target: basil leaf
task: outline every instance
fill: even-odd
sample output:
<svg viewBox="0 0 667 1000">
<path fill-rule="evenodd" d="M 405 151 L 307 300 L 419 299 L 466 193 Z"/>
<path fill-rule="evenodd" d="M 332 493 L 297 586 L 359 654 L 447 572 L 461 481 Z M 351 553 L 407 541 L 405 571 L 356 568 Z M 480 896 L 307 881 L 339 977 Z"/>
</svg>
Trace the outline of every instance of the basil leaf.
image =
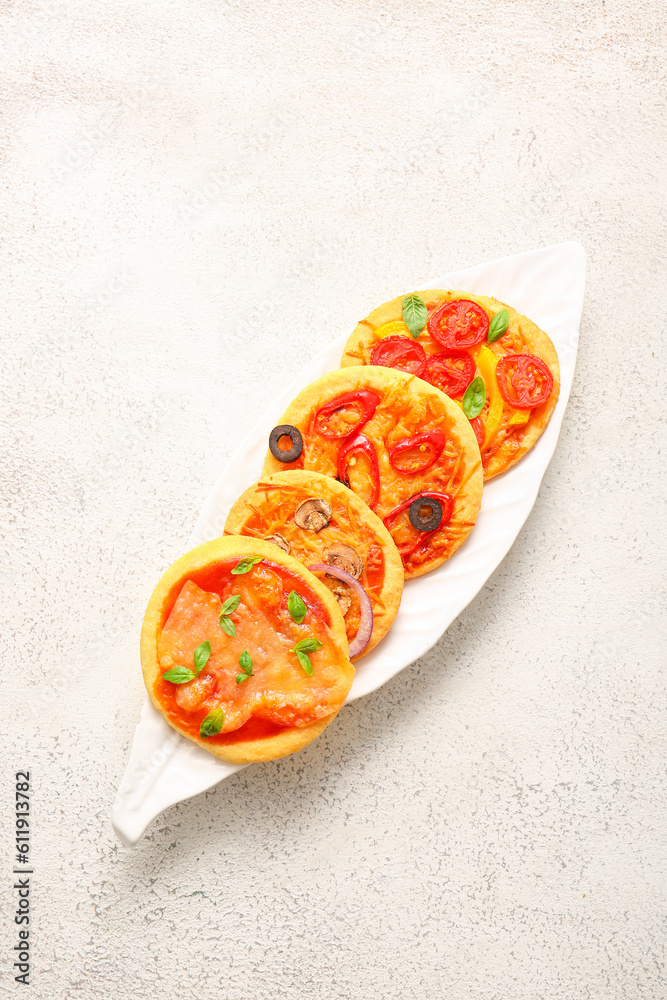
<svg viewBox="0 0 667 1000">
<path fill-rule="evenodd" d="M 177 666 L 169 670 L 161 676 L 166 680 L 175 684 L 184 684 L 194 679 L 195 675 L 190 669 L 181 666 Z"/>
<path fill-rule="evenodd" d="M 225 716 L 222 708 L 216 708 L 207 715 L 200 725 L 200 737 L 204 739 L 219 733 L 224 725 Z"/>
<path fill-rule="evenodd" d="M 295 650 L 298 659 L 301 666 L 305 672 L 309 676 L 313 676 L 313 668 L 311 662 L 309 658 L 303 651 Z"/>
<path fill-rule="evenodd" d="M 221 616 L 227 616 L 236 610 L 241 602 L 241 595 L 232 595 L 223 602 L 220 612 Z"/>
<path fill-rule="evenodd" d="M 241 668 L 248 676 L 252 676 L 252 668 L 253 664 L 250 656 L 246 650 L 244 650 L 241 655 L 239 659 L 239 664 Z"/>
<path fill-rule="evenodd" d="M 296 644 L 292 651 L 298 654 L 299 652 L 308 653 L 314 652 L 322 648 L 323 644 L 321 641 L 313 637 L 307 637 Z"/>
<path fill-rule="evenodd" d="M 425 327 L 428 317 L 428 313 L 426 305 L 423 299 L 415 293 L 407 296 L 403 299 L 402 308 L 402 317 L 413 338 L 417 338 Z"/>
<path fill-rule="evenodd" d="M 232 568 L 231 573 L 234 575 L 238 575 L 247 573 L 256 565 L 262 561 L 263 557 L 249 557 L 242 559 Z"/>
<path fill-rule="evenodd" d="M 302 624 L 307 612 L 307 606 L 299 594 L 293 589 L 288 596 L 288 610 L 293 620 L 298 624 Z"/>
<path fill-rule="evenodd" d="M 509 323 L 509 314 L 507 309 L 502 309 L 491 318 L 487 340 L 490 343 L 495 341 L 507 331 Z"/>
<path fill-rule="evenodd" d="M 248 680 L 251 675 L 244 673 L 236 675 L 236 683 L 240 685 L 243 682 Z"/>
<path fill-rule="evenodd" d="M 220 619 L 220 626 L 225 633 L 232 637 L 236 637 L 236 629 L 234 624 L 232 620 L 227 616 L 221 614 Z"/>
<path fill-rule="evenodd" d="M 203 668 L 206 664 L 211 654 L 211 646 L 209 641 L 205 639 L 196 649 L 194 653 L 194 665 L 196 674 L 198 677 Z"/>
<path fill-rule="evenodd" d="M 462 407 L 466 416 L 471 420 L 478 416 L 484 407 L 486 399 L 485 383 L 479 375 L 469 384 L 464 394 L 462 402 Z"/>
</svg>

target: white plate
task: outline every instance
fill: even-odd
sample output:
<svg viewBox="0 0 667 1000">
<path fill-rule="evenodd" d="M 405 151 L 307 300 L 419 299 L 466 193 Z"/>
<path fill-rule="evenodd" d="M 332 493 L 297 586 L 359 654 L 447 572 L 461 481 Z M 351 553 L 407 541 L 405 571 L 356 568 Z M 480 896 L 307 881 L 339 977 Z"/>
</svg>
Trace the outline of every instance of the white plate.
<svg viewBox="0 0 667 1000">
<path fill-rule="evenodd" d="M 550 423 L 535 447 L 513 469 L 485 485 L 480 515 L 472 534 L 455 556 L 432 573 L 406 583 L 399 612 L 388 636 L 359 664 L 348 702 L 375 690 L 430 649 L 456 617 L 476 595 L 512 545 L 534 505 L 541 482 L 556 445 L 573 379 L 585 283 L 585 251 L 580 244 L 569 242 L 536 251 L 515 255 L 423 282 L 418 288 L 449 288 L 497 297 L 532 319 L 554 340 L 561 367 L 560 397 Z M 135 735 L 130 760 L 114 805 L 112 820 L 117 835 L 126 845 L 136 844 L 151 820 L 172 804 L 202 792 L 240 768 L 217 759 L 171 729 L 147 697 Z M 191 539 L 191 547 L 220 535 L 234 499 L 260 477 L 269 434 L 294 396 L 317 377 L 338 367 L 348 332 L 315 357 L 276 400 L 241 445 L 220 476 L 202 510 Z"/>
</svg>

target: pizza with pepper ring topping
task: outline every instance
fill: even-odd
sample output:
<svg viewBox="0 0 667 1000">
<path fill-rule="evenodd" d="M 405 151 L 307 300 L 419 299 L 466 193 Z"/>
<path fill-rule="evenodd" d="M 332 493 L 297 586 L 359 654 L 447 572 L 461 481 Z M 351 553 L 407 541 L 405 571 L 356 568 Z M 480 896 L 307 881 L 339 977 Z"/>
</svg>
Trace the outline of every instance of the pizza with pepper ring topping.
<svg viewBox="0 0 667 1000">
<path fill-rule="evenodd" d="M 560 384 L 558 357 L 551 339 L 534 322 L 494 298 L 457 291 L 429 290 L 398 298 L 379 307 L 357 325 L 344 350 L 340 366 L 379 365 L 405 371 L 437 387 L 455 401 L 469 417 L 479 444 L 486 481 L 508 469 L 532 448 L 547 425 L 557 403 Z"/>
<path fill-rule="evenodd" d="M 334 477 L 362 498 L 385 524 L 401 556 L 406 579 L 423 575 L 450 558 L 472 531 L 481 503 L 483 477 L 479 449 L 472 426 L 458 405 L 438 389 L 409 374 L 385 367 L 365 366 L 336 370 L 325 375 L 297 394 L 270 437 L 270 448 L 263 469 L 264 477 L 283 469 L 305 469 Z"/>
</svg>

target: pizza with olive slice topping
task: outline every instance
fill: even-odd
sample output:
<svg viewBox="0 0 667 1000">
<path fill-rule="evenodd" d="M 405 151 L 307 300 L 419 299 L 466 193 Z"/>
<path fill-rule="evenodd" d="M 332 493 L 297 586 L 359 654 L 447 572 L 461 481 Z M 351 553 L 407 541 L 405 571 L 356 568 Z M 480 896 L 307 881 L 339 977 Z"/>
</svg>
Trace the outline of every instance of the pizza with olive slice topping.
<svg viewBox="0 0 667 1000">
<path fill-rule="evenodd" d="M 351 644 L 358 640 L 359 652 L 354 654 L 355 646 L 351 646 L 350 654 L 355 661 L 375 647 L 388 631 L 397 614 L 402 594 L 404 573 L 400 557 L 388 530 L 363 500 L 330 476 L 311 471 L 293 470 L 276 473 L 259 481 L 244 492 L 232 506 L 225 525 L 224 534 L 246 535 L 266 539 L 307 565 L 324 564 L 331 568 L 321 579 L 337 600 L 345 621 L 348 640 Z M 364 594 L 357 593 L 359 584 L 370 601 L 373 616 L 367 626 L 363 614 Z M 357 588 L 344 578 L 345 572 L 358 581 Z M 368 633 L 359 638 L 365 627 Z"/>
<path fill-rule="evenodd" d="M 483 476 L 479 450 L 473 429 L 459 406 L 440 390 L 407 373 L 384 367 L 367 366 L 345 368 L 326 374 L 298 394 L 271 435 L 263 471 L 264 477 L 283 469 L 303 469 L 334 477 L 363 499 L 385 524 L 401 556 L 406 579 L 424 574 L 451 557 L 473 528 L 481 502 Z"/>
<path fill-rule="evenodd" d="M 428 290 L 395 299 L 379 307 L 357 325 L 344 350 L 340 366 L 379 365 L 409 373 L 437 387 L 459 405 L 472 424 L 480 449 L 486 481 L 508 469 L 532 448 L 547 425 L 558 400 L 560 381 L 558 357 L 551 339 L 534 322 L 494 298 L 457 291 Z"/>
</svg>

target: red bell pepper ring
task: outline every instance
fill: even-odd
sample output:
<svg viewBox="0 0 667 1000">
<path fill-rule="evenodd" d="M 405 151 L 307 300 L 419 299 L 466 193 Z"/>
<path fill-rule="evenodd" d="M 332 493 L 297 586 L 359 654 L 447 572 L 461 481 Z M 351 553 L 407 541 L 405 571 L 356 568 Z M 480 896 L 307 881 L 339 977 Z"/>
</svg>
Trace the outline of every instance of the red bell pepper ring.
<svg viewBox="0 0 667 1000">
<path fill-rule="evenodd" d="M 440 430 L 434 430 L 400 440 L 389 450 L 389 462 L 396 471 L 406 474 L 412 474 L 424 472 L 432 466 L 440 456 L 445 446 L 445 436 Z M 411 467 L 398 465 L 401 456 L 414 449 L 418 449 L 423 455 L 417 454 L 416 459 L 423 458 L 421 463 Z"/>
<path fill-rule="evenodd" d="M 484 443 L 485 437 L 485 427 L 480 417 L 477 417 L 470 420 L 471 425 L 475 434 L 480 449 Z"/>
<path fill-rule="evenodd" d="M 439 525 L 433 531 L 418 533 L 414 542 L 405 544 L 397 547 L 404 564 L 417 549 L 424 549 L 428 541 L 452 516 L 454 501 L 450 495 L 431 491 L 427 491 L 423 493 L 418 493 L 408 499 L 389 512 L 383 519 L 386 528 L 391 532 L 397 516 L 410 507 L 414 500 L 420 498 L 426 500 L 430 498 L 438 500 L 442 507 L 442 518 Z"/>
<path fill-rule="evenodd" d="M 333 399 L 318 410 L 315 416 L 315 430 L 324 437 L 330 439 L 346 438 L 360 431 L 373 416 L 380 399 L 378 395 L 370 390 L 361 389 L 345 393 Z M 337 411 L 351 405 L 357 405 L 361 407 L 361 411 L 358 422 L 352 426 L 344 426 L 342 430 L 333 432 L 327 426 L 326 421 Z"/>
<path fill-rule="evenodd" d="M 378 503 L 380 481 L 378 459 L 373 444 L 364 434 L 358 433 L 347 440 L 342 446 L 338 456 L 337 465 L 337 475 L 339 480 L 349 488 L 348 468 L 349 458 L 358 453 L 364 454 L 369 459 L 372 487 L 371 496 L 366 501 L 369 507 L 373 508 Z"/>
</svg>

